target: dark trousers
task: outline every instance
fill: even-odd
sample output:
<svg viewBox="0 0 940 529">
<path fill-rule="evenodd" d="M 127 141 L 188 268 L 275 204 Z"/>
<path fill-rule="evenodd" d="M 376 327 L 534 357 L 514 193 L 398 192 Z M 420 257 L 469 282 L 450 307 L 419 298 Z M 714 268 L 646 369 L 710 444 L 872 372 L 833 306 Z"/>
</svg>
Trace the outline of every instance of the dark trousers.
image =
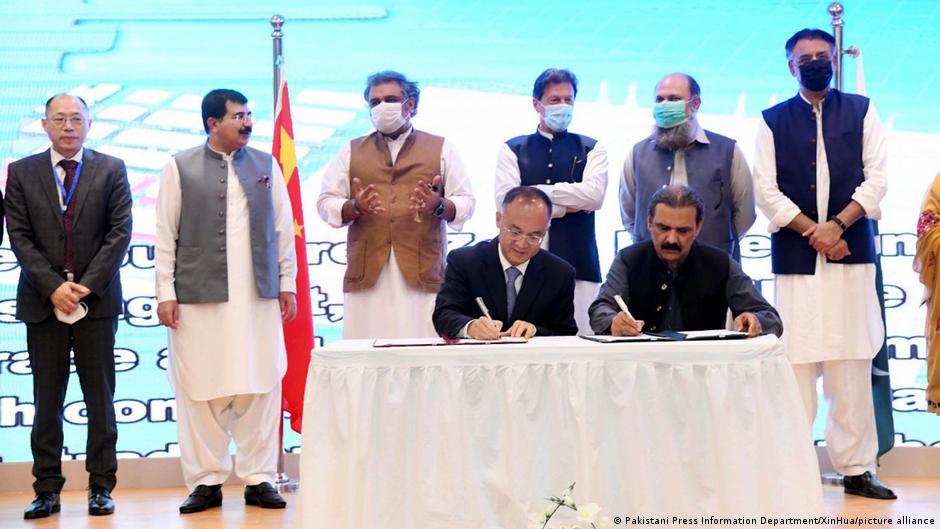
<svg viewBox="0 0 940 529">
<path fill-rule="evenodd" d="M 117 431 L 113 400 L 115 381 L 114 347 L 117 318 L 84 318 L 72 326 L 59 322 L 54 315 L 39 323 L 27 323 L 27 346 L 33 378 L 35 413 L 31 436 L 33 460 L 34 489 L 37 493 L 43 491 L 60 492 L 65 481 L 61 468 L 63 441 L 63 408 L 69 377 L 70 351 L 74 350 L 74 361 L 87 410 L 88 428 L 86 451 L 86 469 L 89 474 L 89 484 L 96 484 L 111 490 L 115 487 L 117 466 L 116 451 Z"/>
</svg>

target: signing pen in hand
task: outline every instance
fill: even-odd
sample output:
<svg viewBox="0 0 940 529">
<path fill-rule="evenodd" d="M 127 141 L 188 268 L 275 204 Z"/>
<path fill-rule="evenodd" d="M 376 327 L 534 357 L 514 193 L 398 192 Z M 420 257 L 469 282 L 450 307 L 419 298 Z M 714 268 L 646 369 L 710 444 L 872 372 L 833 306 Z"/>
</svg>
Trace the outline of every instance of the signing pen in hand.
<svg viewBox="0 0 940 529">
<path fill-rule="evenodd" d="M 629 310 L 628 307 L 621 296 L 617 294 L 613 297 L 620 308 L 631 320 L 635 320 L 635 319 Z"/>
<path fill-rule="evenodd" d="M 483 315 L 488 319 L 492 320 L 492 318 L 482 298 L 483 297 L 476 297 L 475 300 L 477 304 L 481 310 Z"/>
</svg>

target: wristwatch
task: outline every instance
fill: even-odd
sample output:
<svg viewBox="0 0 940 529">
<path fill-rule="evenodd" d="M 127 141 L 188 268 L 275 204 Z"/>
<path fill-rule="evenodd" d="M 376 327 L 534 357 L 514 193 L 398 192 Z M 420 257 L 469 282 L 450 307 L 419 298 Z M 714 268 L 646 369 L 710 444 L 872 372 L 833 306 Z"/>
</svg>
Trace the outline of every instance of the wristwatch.
<svg viewBox="0 0 940 529">
<path fill-rule="evenodd" d="M 830 220 L 840 227 L 843 232 L 845 232 L 847 228 L 847 225 L 836 215 L 832 215 L 829 220 Z"/>
<path fill-rule="evenodd" d="M 440 202 L 437 208 L 433 212 L 434 217 L 442 218 L 446 211 L 445 200 L 443 197 L 440 197 Z"/>
</svg>

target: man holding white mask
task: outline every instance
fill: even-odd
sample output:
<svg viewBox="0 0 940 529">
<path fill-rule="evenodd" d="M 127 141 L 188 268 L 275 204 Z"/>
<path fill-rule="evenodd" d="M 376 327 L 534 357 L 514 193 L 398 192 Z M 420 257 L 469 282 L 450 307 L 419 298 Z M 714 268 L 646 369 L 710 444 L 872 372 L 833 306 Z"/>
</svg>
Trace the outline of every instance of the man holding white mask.
<svg viewBox="0 0 940 529">
<path fill-rule="evenodd" d="M 364 93 L 376 131 L 348 142 L 325 170 L 317 206 L 321 218 L 335 228 L 347 227 L 347 268 L 343 283 L 344 297 L 343 337 L 349 339 L 436 336 L 431 319 L 436 294 L 443 280 L 447 239 L 445 224 L 458 231 L 472 215 L 475 201 L 463 163 L 451 143 L 444 138 L 414 129 L 410 120 L 417 112 L 420 93 L 417 85 L 398 72 L 382 71 L 369 76 Z"/>
<path fill-rule="evenodd" d="M 666 76 L 657 84 L 653 112 L 655 123 L 652 135 L 637 143 L 629 152 L 623 167 L 620 185 L 621 215 L 625 228 L 632 233 L 634 242 L 649 240 L 650 236 L 644 217 L 652 194 L 665 185 L 687 185 L 703 196 L 705 216 L 699 240 L 726 251 L 740 262 L 739 238 L 751 227 L 756 218 L 753 185 L 749 168 L 740 146 L 734 140 L 702 128 L 697 121 L 697 112 L 701 105 L 700 85 L 688 74 L 674 73 Z M 640 222 L 636 222 L 637 211 L 641 214 Z"/>
<path fill-rule="evenodd" d="M 601 277 L 596 240 L 594 212 L 602 206 L 607 186 L 607 152 L 594 138 L 567 132 L 572 119 L 578 81 L 570 70 L 549 68 L 541 73 L 533 85 L 532 104 L 539 117 L 539 124 L 535 133 L 510 139 L 502 147 L 498 156 L 495 179 L 495 199 L 498 210 L 508 190 L 520 185 L 533 185 L 548 195 L 552 202 L 551 226 L 540 247 L 562 258 L 575 268 L 574 316 L 580 333 L 593 334 L 586 310 L 596 297 L 601 281 Z"/>
</svg>

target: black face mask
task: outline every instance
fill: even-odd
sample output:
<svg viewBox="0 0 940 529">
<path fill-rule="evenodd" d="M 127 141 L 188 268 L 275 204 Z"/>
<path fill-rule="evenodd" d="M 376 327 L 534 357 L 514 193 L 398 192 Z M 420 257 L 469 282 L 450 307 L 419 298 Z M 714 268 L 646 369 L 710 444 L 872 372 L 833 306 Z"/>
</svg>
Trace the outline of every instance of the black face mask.
<svg viewBox="0 0 940 529">
<path fill-rule="evenodd" d="M 799 66 L 800 77 L 800 81 L 803 86 L 809 90 L 816 92 L 826 89 L 829 85 L 833 75 L 832 64 L 830 60 L 822 59 L 818 59 L 806 63 Z"/>
</svg>

